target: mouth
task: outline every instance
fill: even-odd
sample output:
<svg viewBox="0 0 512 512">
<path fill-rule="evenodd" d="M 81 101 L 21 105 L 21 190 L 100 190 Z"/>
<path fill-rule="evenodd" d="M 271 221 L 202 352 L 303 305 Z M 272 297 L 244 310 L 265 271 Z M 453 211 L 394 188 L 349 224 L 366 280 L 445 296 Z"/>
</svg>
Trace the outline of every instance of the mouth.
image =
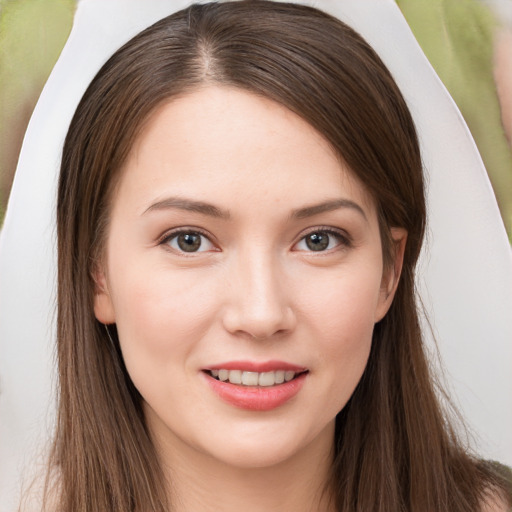
<svg viewBox="0 0 512 512">
<path fill-rule="evenodd" d="M 283 406 L 294 398 L 304 386 L 309 373 L 307 369 L 281 362 L 274 361 L 260 364 L 248 362 L 236 362 L 224 363 L 219 366 L 201 370 L 211 390 L 225 402 L 232 406 L 251 411 L 269 411 Z"/>
<path fill-rule="evenodd" d="M 252 387 L 274 387 L 291 381 L 306 373 L 307 370 L 296 371 L 280 369 L 280 370 L 261 372 L 240 370 L 240 369 L 214 369 L 210 370 L 204 370 L 206 374 L 219 381 L 241 386 Z"/>
</svg>

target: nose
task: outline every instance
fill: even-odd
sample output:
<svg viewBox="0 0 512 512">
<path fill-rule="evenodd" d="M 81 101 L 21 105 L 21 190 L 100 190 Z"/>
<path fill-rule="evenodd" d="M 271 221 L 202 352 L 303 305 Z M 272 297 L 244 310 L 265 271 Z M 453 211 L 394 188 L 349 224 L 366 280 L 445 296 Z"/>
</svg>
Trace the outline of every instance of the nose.
<svg viewBox="0 0 512 512">
<path fill-rule="evenodd" d="M 236 335 L 244 335 L 251 338 L 263 340 L 279 334 L 290 333 L 296 325 L 296 317 L 292 304 L 290 290 L 284 281 L 284 276 L 279 264 L 267 256 L 258 256 L 253 254 L 249 256 L 240 256 L 235 268 L 230 274 L 225 289 L 228 295 L 223 316 L 224 328 L 229 332 Z"/>
</svg>

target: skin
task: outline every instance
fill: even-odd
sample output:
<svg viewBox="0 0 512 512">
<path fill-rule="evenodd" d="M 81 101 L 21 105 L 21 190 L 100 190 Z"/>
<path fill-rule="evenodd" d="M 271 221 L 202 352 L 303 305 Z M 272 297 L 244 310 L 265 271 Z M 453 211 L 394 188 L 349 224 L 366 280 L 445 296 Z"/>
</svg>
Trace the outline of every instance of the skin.
<svg viewBox="0 0 512 512">
<path fill-rule="evenodd" d="M 376 208 L 364 187 L 339 160 L 324 139 L 307 123 L 275 102 L 233 88 L 209 86 L 162 105 L 145 126 L 125 164 L 114 198 L 104 260 L 98 267 L 96 278 L 95 315 L 104 324 L 116 323 L 127 371 L 143 398 L 147 423 L 164 467 L 173 483 L 171 498 L 185 510 L 330 510 L 328 493 L 322 493 L 331 463 L 335 417 L 348 401 L 367 363 L 374 325 L 386 314 L 398 283 L 406 234 L 402 229 L 391 230 L 397 247 L 394 265 L 384 268 Z M 271 411 L 249 411 L 227 403 L 211 390 L 203 369 L 232 360 L 260 362 L 278 360 L 306 368 L 308 372 L 298 395 Z M 177 243 L 176 228 L 202 233 L 200 251 L 185 254 Z M 313 252 L 304 238 L 314 232 L 329 238 L 327 249 Z"/>
</svg>

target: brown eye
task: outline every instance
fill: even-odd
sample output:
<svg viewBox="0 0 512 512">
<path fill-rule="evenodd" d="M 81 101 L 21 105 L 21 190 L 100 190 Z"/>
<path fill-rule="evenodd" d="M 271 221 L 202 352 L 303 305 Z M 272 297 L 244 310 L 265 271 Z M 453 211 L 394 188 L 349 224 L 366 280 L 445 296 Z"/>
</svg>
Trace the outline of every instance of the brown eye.
<svg viewBox="0 0 512 512">
<path fill-rule="evenodd" d="M 192 253 L 209 251 L 213 249 L 214 247 L 211 241 L 205 236 L 200 233 L 192 231 L 182 231 L 168 237 L 165 243 L 177 252 Z"/>
<path fill-rule="evenodd" d="M 294 250 L 309 252 L 320 252 L 327 251 L 341 247 L 350 247 L 350 239 L 345 235 L 337 231 L 325 229 L 319 229 L 316 231 L 311 231 L 306 235 L 294 246 Z"/>
<path fill-rule="evenodd" d="M 191 233 L 183 234 L 178 235 L 177 239 L 177 243 L 180 249 L 186 252 L 196 252 L 200 248 L 201 244 L 201 236 L 197 234 Z"/>
<path fill-rule="evenodd" d="M 304 239 L 307 247 L 312 251 L 323 251 L 329 247 L 330 237 L 329 233 L 321 232 L 316 232 L 308 235 Z"/>
</svg>

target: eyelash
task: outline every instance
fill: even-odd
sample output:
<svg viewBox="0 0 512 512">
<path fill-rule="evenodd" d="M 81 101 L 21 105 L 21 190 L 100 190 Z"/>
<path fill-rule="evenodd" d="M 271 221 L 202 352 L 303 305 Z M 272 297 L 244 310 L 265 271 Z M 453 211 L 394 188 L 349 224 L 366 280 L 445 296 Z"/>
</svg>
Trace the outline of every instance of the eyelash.
<svg viewBox="0 0 512 512">
<path fill-rule="evenodd" d="M 350 248 L 352 245 L 352 241 L 349 235 L 345 232 L 330 227 L 320 226 L 311 229 L 300 237 L 299 241 L 294 244 L 292 249 L 302 242 L 306 243 L 306 238 L 314 234 L 326 234 L 330 237 L 336 238 L 338 242 L 336 246 L 325 250 L 313 251 L 315 250 L 303 251 L 305 252 L 322 254 L 329 253 L 344 248 Z M 201 252 L 208 252 L 208 250 L 198 251 L 186 251 L 170 247 L 169 243 L 181 235 L 198 235 L 206 239 L 211 245 L 215 247 L 215 245 L 208 234 L 199 228 L 180 228 L 167 232 L 158 239 L 158 245 L 167 246 L 167 250 L 172 250 L 182 255 L 192 255 Z M 219 249 L 214 250 L 219 252 Z"/>
<path fill-rule="evenodd" d="M 198 235 L 206 239 L 212 246 L 216 247 L 214 243 L 211 241 L 211 237 L 205 232 L 198 228 L 189 227 L 191 228 L 180 228 L 167 232 L 162 236 L 158 240 L 158 244 L 163 246 L 167 246 L 166 249 L 173 251 L 186 256 L 196 254 L 199 252 L 207 252 L 205 251 L 191 251 L 189 252 L 182 250 L 170 247 L 169 243 L 174 239 L 176 239 L 181 235 Z"/>
<path fill-rule="evenodd" d="M 352 247 L 352 240 L 350 236 L 344 231 L 335 229 L 331 227 L 325 226 L 318 226 L 309 230 L 304 234 L 303 234 L 298 242 L 294 244 L 294 248 L 301 242 L 307 243 L 305 241 L 308 236 L 315 234 L 326 234 L 330 237 L 334 237 L 338 242 L 336 246 L 332 248 L 324 250 L 318 251 L 311 250 L 309 251 L 304 251 L 314 254 L 316 251 L 319 255 L 321 254 L 330 253 L 337 250 L 344 249 Z"/>
</svg>

